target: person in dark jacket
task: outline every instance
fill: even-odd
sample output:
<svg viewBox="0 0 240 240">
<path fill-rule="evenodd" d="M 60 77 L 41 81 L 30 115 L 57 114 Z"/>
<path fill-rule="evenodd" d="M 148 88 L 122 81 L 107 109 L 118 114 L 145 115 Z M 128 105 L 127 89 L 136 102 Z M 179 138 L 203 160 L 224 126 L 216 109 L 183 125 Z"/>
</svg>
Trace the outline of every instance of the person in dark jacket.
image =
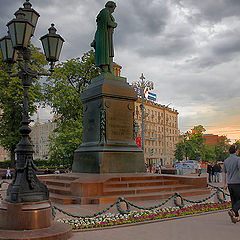
<svg viewBox="0 0 240 240">
<path fill-rule="evenodd" d="M 211 184 L 212 180 L 212 167 L 211 163 L 208 163 L 207 168 L 207 172 L 209 176 L 209 178 L 208 180 Z"/>
<path fill-rule="evenodd" d="M 217 163 L 215 163 L 213 167 L 214 177 L 214 182 L 218 182 L 219 184 L 219 178 L 221 170 L 221 168 L 219 164 Z"/>
<path fill-rule="evenodd" d="M 232 222 L 235 223 L 240 221 L 239 215 L 240 205 L 240 157 L 238 156 L 239 152 L 237 145 L 232 145 L 229 150 L 230 155 L 226 160 L 225 158 L 223 169 L 223 175 L 224 191 L 228 188 L 230 195 L 232 207 L 232 209 L 230 209 L 228 213 L 231 218 Z"/>
</svg>

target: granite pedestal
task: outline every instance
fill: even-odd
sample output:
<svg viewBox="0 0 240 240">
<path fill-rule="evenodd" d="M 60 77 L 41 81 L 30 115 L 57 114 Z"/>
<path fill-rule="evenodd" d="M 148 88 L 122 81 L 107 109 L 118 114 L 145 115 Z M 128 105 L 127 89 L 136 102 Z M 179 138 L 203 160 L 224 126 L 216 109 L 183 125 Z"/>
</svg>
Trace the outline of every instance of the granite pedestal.
<svg viewBox="0 0 240 240">
<path fill-rule="evenodd" d="M 127 83 L 126 78 L 120 77 L 116 77 L 109 73 L 105 73 L 92 80 L 90 86 L 83 92 L 81 99 L 84 105 L 83 110 L 83 142 L 80 147 L 80 148 L 75 151 L 74 159 L 72 168 L 74 173 L 140 173 L 145 171 L 143 151 L 136 145 L 134 137 L 134 103 L 137 99 L 137 95 L 133 88 Z"/>
</svg>

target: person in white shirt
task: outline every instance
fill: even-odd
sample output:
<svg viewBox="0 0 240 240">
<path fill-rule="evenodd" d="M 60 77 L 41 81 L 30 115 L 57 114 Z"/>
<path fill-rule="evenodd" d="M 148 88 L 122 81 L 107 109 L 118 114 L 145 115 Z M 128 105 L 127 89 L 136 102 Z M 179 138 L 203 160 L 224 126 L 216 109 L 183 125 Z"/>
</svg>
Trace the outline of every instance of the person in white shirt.
<svg viewBox="0 0 240 240">
<path fill-rule="evenodd" d="M 8 167 L 6 171 L 6 179 L 11 179 L 11 169 Z"/>
<path fill-rule="evenodd" d="M 202 172 L 201 165 L 201 164 L 202 163 L 198 163 L 197 165 L 198 173 L 199 178 Z"/>
</svg>

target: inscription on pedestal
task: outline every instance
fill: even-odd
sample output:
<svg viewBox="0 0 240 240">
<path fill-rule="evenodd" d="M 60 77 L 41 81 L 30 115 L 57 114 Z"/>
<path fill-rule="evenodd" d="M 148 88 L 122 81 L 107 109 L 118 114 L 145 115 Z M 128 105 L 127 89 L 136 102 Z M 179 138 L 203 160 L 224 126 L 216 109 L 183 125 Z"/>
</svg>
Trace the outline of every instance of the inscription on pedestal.
<svg viewBox="0 0 240 240">
<path fill-rule="evenodd" d="M 128 103 L 124 102 L 124 103 L 119 104 L 114 104 L 114 107 L 107 111 L 107 126 L 106 130 L 107 136 L 107 140 L 114 141 L 121 141 L 125 142 L 132 141 L 133 136 L 132 131 L 133 133 L 132 118 L 132 112 L 128 107 Z"/>
</svg>

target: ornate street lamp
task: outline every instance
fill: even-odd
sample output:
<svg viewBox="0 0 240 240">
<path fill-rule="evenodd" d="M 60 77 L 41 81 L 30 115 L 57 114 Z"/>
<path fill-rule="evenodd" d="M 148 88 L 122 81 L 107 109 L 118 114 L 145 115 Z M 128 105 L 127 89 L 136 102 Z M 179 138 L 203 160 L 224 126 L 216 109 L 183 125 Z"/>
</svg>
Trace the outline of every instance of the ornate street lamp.
<svg viewBox="0 0 240 240">
<path fill-rule="evenodd" d="M 28 21 L 25 17 L 26 16 L 24 12 L 23 13 L 22 8 L 18 8 L 20 9 L 14 14 L 16 17 L 16 18 L 10 21 L 7 25 L 7 26 L 9 30 L 13 45 L 13 47 L 17 50 L 22 50 L 28 47 L 29 41 L 32 35 L 33 29 L 34 28 L 33 24 Z"/>
<path fill-rule="evenodd" d="M 56 34 L 56 30 L 57 31 L 53 24 L 50 25 L 52 26 L 48 29 L 49 31 L 49 33 L 41 37 L 40 39 L 42 42 L 43 48 L 46 56 L 46 60 L 50 62 L 51 70 L 50 68 L 51 73 L 53 71 L 54 63 L 59 60 L 59 56 L 61 51 L 64 40 L 59 34 Z"/>
<path fill-rule="evenodd" d="M 30 44 L 30 40 L 33 35 L 39 15 L 32 7 L 28 0 L 24 4 L 24 8 L 20 8 L 15 14 L 16 18 L 10 21 L 7 25 L 9 29 L 10 36 L 6 36 L 0 40 L 0 44 L 3 55 L 4 61 L 11 66 L 16 60 L 14 51 L 18 51 L 17 65 L 20 71 L 14 75 L 10 75 L 10 77 L 18 77 L 22 80 L 23 90 L 23 105 L 21 126 L 19 130 L 22 136 L 20 141 L 17 146 L 16 151 L 16 162 L 14 178 L 8 187 L 6 199 L 0 203 L 0 229 L 7 232 L 7 236 L 11 238 L 12 234 L 15 236 L 24 232 L 24 238 L 31 238 L 34 236 L 44 236 L 50 239 L 68 239 L 71 235 L 71 227 L 61 223 L 56 223 L 52 224 L 52 213 L 51 202 L 49 199 L 49 192 L 45 184 L 39 181 L 36 175 L 37 168 L 33 161 L 33 146 L 29 140 L 29 135 L 31 131 L 29 125 L 30 121 L 29 114 L 29 95 L 28 91 L 32 83 L 33 78 L 36 78 L 42 75 L 50 76 L 53 72 L 53 63 L 58 61 L 62 45 L 64 41 L 61 36 L 56 34 L 56 29 L 52 26 L 50 33 L 41 38 L 46 41 L 49 45 L 44 45 L 44 49 L 46 53 L 46 57 L 51 66 L 49 74 L 41 73 L 33 70 L 30 66 L 31 53 Z"/>
<path fill-rule="evenodd" d="M 13 47 L 10 35 L 8 31 L 8 35 L 0 39 L 0 45 L 2 52 L 4 62 L 5 62 L 11 65 L 12 64 L 16 62 L 17 53 Z"/>
<path fill-rule="evenodd" d="M 22 8 L 22 10 L 25 14 L 25 17 L 33 26 L 34 27 L 32 31 L 32 35 L 34 35 L 35 28 L 39 17 L 40 17 L 39 13 L 35 11 L 32 7 L 32 4 L 28 1 L 30 0 L 25 0 L 27 1 L 23 4 L 24 8 Z"/>
<path fill-rule="evenodd" d="M 142 113 L 142 149 L 144 153 L 144 138 L 145 140 L 144 133 L 144 123 L 145 119 L 144 106 L 144 101 L 145 97 L 144 92 L 146 90 L 152 90 L 153 88 L 153 82 L 151 81 L 145 80 L 143 73 L 142 73 L 140 77 L 140 81 L 135 82 L 134 81 L 133 86 L 139 88 L 141 91 L 141 96 L 142 104 L 140 105 Z"/>
<path fill-rule="evenodd" d="M 32 83 L 32 79 L 42 75 L 50 75 L 53 71 L 53 62 L 58 61 L 61 50 L 64 40 L 60 35 L 56 34 L 56 30 L 52 24 L 48 34 L 41 38 L 44 43 L 44 47 L 46 58 L 51 64 L 50 74 L 40 73 L 31 69 L 30 65 L 31 51 L 29 47 L 30 38 L 32 37 L 38 19 L 40 15 L 33 9 L 31 7 L 31 3 L 27 0 L 24 4 L 24 8 L 20 8 L 15 14 L 16 18 L 12 20 L 7 24 L 10 34 L 0 40 L 1 48 L 3 55 L 4 61 L 12 65 L 16 59 L 16 50 L 18 50 L 18 56 L 17 60 L 20 71 L 16 74 L 10 77 L 18 77 L 22 79 L 24 100 L 23 103 L 22 125 L 19 130 L 22 136 L 22 138 L 15 151 L 17 155 L 14 181 L 9 186 L 7 193 L 6 201 L 11 203 L 30 202 L 36 202 L 50 199 L 47 187 L 38 180 L 35 173 L 37 169 L 33 162 L 33 147 L 29 140 L 29 135 L 31 131 L 29 127 L 30 119 L 29 120 L 28 91 Z"/>
</svg>

